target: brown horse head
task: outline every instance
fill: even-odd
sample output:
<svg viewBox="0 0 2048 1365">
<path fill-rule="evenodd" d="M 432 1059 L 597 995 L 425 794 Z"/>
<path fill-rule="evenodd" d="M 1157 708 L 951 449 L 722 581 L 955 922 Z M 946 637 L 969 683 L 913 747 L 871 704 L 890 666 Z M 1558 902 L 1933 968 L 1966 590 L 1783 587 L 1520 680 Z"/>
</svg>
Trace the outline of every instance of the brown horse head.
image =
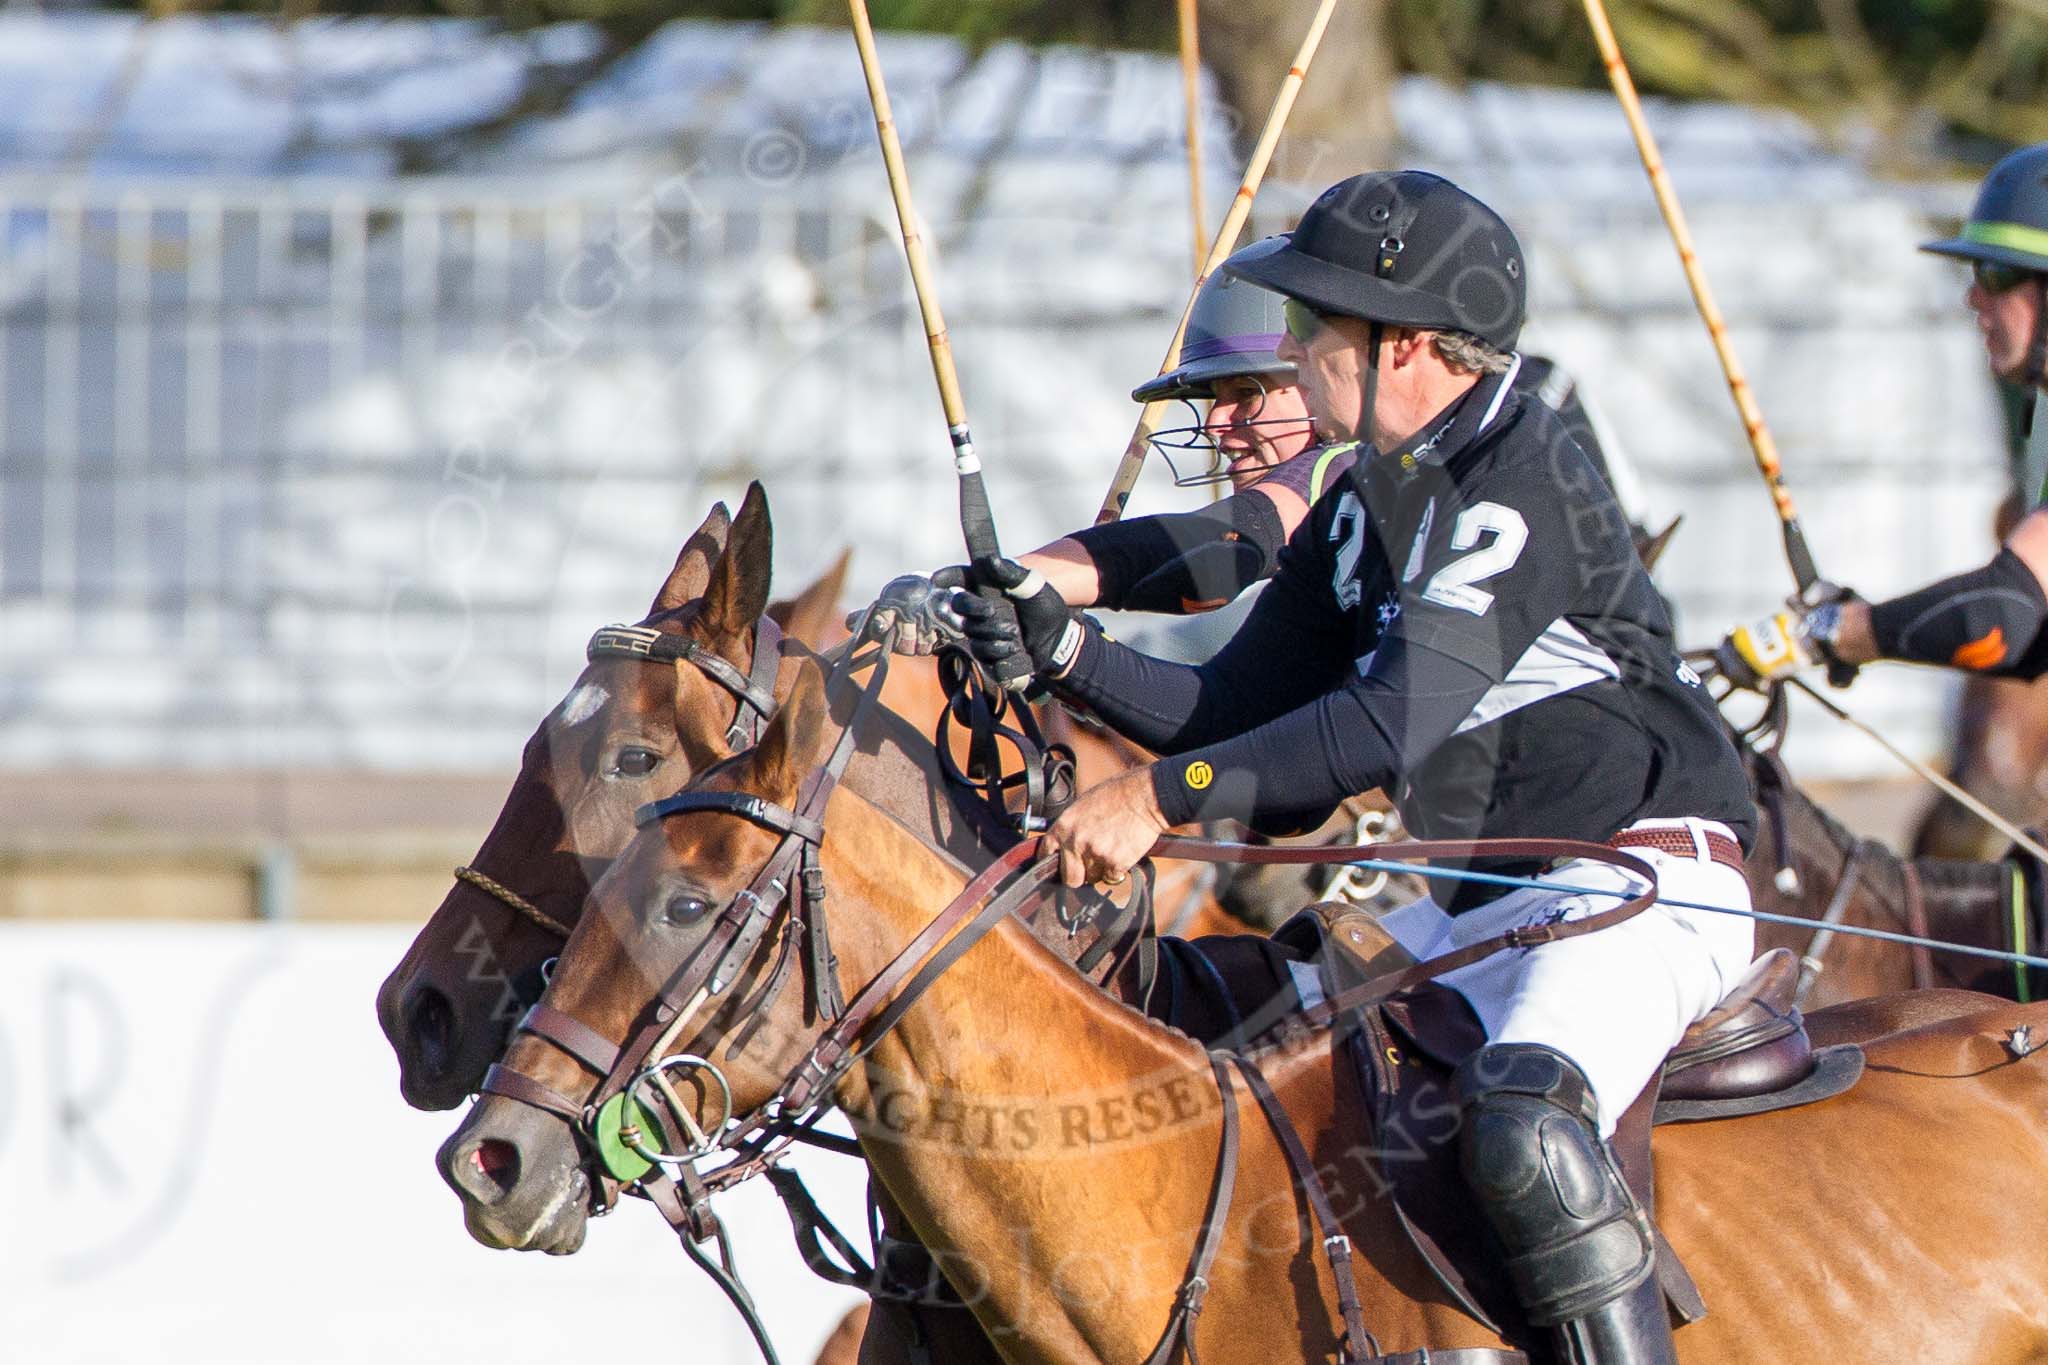
<svg viewBox="0 0 2048 1365">
<path fill-rule="evenodd" d="M 749 820 L 721 812 L 696 812 L 650 823 L 619 853 L 586 898 L 586 910 L 546 987 L 543 1002 L 611 1040 L 630 1039 L 660 991 L 716 930 L 723 912 L 771 858 L 780 837 Z M 484 1094 L 438 1156 L 443 1175 L 463 1200 L 470 1233 L 486 1245 L 562 1253 L 581 1245 L 590 1186 L 577 1136 L 561 1116 L 496 1094 Z M 731 1050 L 731 1006 L 754 997 L 775 954 L 764 940 L 753 962 L 728 989 L 701 1008 L 682 1034 L 684 1050 L 709 1059 L 729 1083 L 734 1113 L 762 1104 L 823 1023 L 805 1024 L 802 990 L 787 986 L 763 1003 L 772 1020 L 744 1050 Z M 690 788 L 696 792 L 744 792 L 792 807 L 803 779 L 818 769 L 836 729 L 829 721 L 821 672 L 806 660 L 790 695 L 756 747 L 706 771 Z M 504 1065 L 578 1104 L 587 1103 L 597 1083 L 577 1061 L 546 1040 L 521 1032 L 505 1052 Z M 724 1102 L 693 1072 L 676 1086 L 699 1108 L 693 1120 L 714 1127 Z"/>
<path fill-rule="evenodd" d="M 561 705 L 545 718 L 525 747 L 520 771 L 495 823 L 469 866 L 564 927 L 576 923 L 588 887 L 630 838 L 636 806 L 682 787 L 695 772 L 727 756 L 739 701 L 694 665 L 600 656 L 585 668 Z M 542 965 L 561 948 L 560 936 L 466 879 L 456 883 L 379 991 L 378 1017 L 399 1059 L 401 1091 L 411 1105 L 428 1109 L 452 1108 L 474 1091 L 524 1003 L 538 995 Z M 642 625 L 686 638 L 744 671 L 751 667 L 755 623 L 767 607 L 773 532 L 765 496 L 754 484 L 734 520 L 717 505 L 683 548 Z M 845 561 L 782 612 L 802 630 L 824 630 L 838 601 Z M 794 678 L 785 662 L 779 686 Z"/>
</svg>

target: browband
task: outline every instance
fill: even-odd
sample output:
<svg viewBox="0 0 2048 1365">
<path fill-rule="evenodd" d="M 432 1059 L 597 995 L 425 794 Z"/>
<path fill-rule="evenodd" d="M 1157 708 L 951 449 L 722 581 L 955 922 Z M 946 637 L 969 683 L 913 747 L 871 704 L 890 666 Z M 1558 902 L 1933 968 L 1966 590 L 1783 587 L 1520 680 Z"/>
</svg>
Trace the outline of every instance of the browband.
<svg viewBox="0 0 2048 1365">
<path fill-rule="evenodd" d="M 782 637 L 779 625 L 765 615 L 756 623 L 751 674 L 742 674 L 732 663 L 693 639 L 647 626 L 609 625 L 595 632 L 586 646 L 586 659 L 592 661 L 605 657 L 691 663 L 734 695 L 741 705 L 728 737 L 735 747 L 758 741 L 761 729 L 775 711 L 774 687 Z"/>
</svg>

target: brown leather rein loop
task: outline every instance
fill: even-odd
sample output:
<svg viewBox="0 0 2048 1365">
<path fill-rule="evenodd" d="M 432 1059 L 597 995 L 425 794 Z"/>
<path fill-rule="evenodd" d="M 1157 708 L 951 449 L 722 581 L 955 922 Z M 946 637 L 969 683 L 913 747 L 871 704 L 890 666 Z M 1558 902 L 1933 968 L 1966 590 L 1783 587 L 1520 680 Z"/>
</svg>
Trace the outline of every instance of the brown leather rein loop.
<svg viewBox="0 0 2048 1365">
<path fill-rule="evenodd" d="M 664 987 L 644 1022 L 622 1047 L 545 1003 L 528 1011 L 518 1028 L 550 1043 L 601 1078 L 584 1105 L 501 1063 L 490 1070 L 482 1089 L 559 1115 L 585 1138 L 600 1106 L 658 1072 L 686 1022 L 740 977 L 780 917 L 784 936 L 809 935 L 822 945 L 825 928 L 823 874 L 817 861 L 826 805 L 850 761 L 858 732 L 878 701 L 892 641 L 885 638 L 873 653 L 848 655 L 833 668 L 834 684 L 872 663 L 873 670 L 826 764 L 802 786 L 793 810 L 748 792 L 687 792 L 644 806 L 636 818 L 643 825 L 688 812 L 739 817 L 781 836 L 772 855 Z M 688 1243 L 718 1234 L 711 1196 L 764 1171 L 822 1115 L 837 1081 L 886 1039 L 914 1005 L 965 954 L 1007 918 L 1028 905 L 1055 876 L 1060 862 L 1035 837 L 1016 844 L 977 875 L 840 1010 L 836 982 L 812 981 L 825 1029 L 767 1099 L 745 1116 L 729 1115 L 685 1152 L 664 1141 L 660 1163 L 636 1183 Z M 1602 862 L 1642 879 L 1643 888 L 1612 908 L 1569 921 L 1523 926 L 1366 983 L 1286 1021 L 1293 1028 L 1325 1028 L 1343 1015 L 1506 948 L 1526 948 L 1612 927 L 1655 904 L 1659 881 L 1651 863 L 1608 845 L 1568 840 L 1524 839 L 1425 841 L 1315 847 L 1257 846 L 1170 836 L 1156 842 L 1152 856 L 1241 864 L 1336 864 L 1359 858 L 1470 860 L 1477 857 Z M 1206 1227 L 1168 1339 L 1188 1346 L 1219 1229 Z M 1371 1339 L 1340 1282 L 1351 1356 Z M 1325 1226 L 1324 1245 L 1341 1280 L 1348 1265 L 1348 1242 Z M 742 1016 L 765 1011 L 774 993 L 770 989 L 743 1003 Z M 1227 1208 L 1230 1177 L 1220 1173 L 1211 1208 Z M 1260 1086 L 1249 1058 L 1234 1058 L 1256 1095 Z M 713 1171 L 699 1172 L 696 1163 L 721 1152 L 731 1159 Z M 1225 1166 L 1234 1166 L 1234 1133 L 1226 1131 Z M 712 1063 L 692 1055 L 686 1059 L 724 1082 Z M 826 946 L 814 961 L 836 967 Z M 1211 1058 L 1227 1094 L 1227 1073 Z M 746 1029 L 751 1017 L 729 1021 Z"/>
</svg>

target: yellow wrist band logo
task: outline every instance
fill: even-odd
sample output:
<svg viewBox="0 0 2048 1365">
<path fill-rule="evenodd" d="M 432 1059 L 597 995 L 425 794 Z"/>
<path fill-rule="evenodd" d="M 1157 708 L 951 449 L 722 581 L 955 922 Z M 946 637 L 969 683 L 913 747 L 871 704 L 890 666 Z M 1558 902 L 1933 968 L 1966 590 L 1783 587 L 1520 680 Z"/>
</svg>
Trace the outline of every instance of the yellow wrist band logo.
<svg viewBox="0 0 2048 1365">
<path fill-rule="evenodd" d="M 1184 779 L 1188 787 L 1195 790 L 1204 790 L 1211 785 L 1214 775 L 1211 765 L 1205 761 L 1196 761 L 1188 766 L 1184 773 Z"/>
</svg>

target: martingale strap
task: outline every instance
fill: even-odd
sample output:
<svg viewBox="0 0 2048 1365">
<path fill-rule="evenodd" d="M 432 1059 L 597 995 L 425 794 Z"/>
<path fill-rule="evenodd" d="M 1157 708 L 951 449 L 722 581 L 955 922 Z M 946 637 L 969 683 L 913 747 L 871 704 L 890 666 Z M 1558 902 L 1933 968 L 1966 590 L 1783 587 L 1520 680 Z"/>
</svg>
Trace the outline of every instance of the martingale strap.
<svg viewBox="0 0 2048 1365">
<path fill-rule="evenodd" d="M 1296 1185 L 1305 1193 L 1322 1237 L 1322 1247 L 1332 1272 L 1345 1329 L 1344 1361 L 1362 1363 L 1381 1358 L 1378 1340 L 1366 1329 L 1352 1271 L 1352 1250 L 1314 1164 L 1293 1122 L 1257 1066 L 1249 1058 L 1233 1056 L 1234 1061 L 1264 1113 L 1293 1172 Z"/>
<path fill-rule="evenodd" d="M 1209 1287 L 1208 1277 L 1218 1251 L 1236 1183 L 1240 1142 L 1238 1108 L 1225 1055 L 1211 1052 L 1210 1061 L 1221 1099 L 1220 1112 L 1222 1128 L 1217 1171 L 1196 1247 L 1164 1333 L 1143 1365 L 1168 1365 L 1178 1350 L 1183 1350 L 1192 1365 L 1199 1365 L 1195 1343 L 1195 1330 Z"/>
</svg>

